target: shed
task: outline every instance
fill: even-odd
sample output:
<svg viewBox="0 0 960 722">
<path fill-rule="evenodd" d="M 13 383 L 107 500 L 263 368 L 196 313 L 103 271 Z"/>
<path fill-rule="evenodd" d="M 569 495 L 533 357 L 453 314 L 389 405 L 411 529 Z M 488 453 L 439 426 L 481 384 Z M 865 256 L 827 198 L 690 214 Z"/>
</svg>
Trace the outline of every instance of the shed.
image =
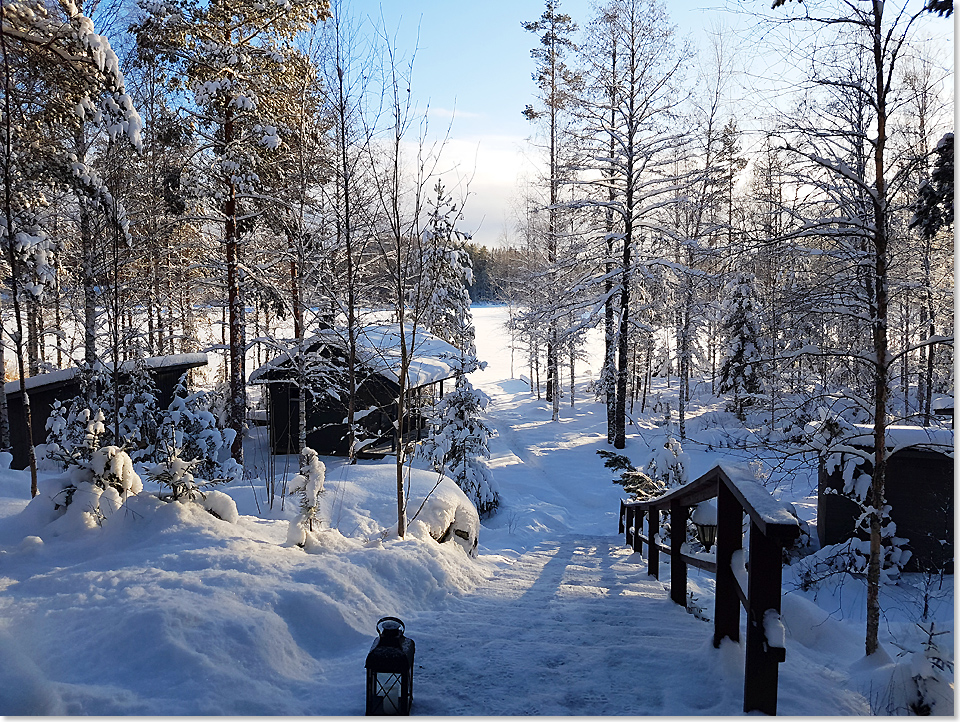
<svg viewBox="0 0 960 722">
<path fill-rule="evenodd" d="M 912 426 L 891 426 L 887 428 L 888 455 L 885 494 L 892 520 L 896 523 L 897 536 L 908 540 L 906 547 L 914 553 L 905 567 L 906 571 L 936 570 L 953 571 L 953 518 L 954 499 L 953 430 Z M 829 475 L 822 462 L 819 470 L 817 531 L 821 545 L 841 543 L 853 536 L 860 509 L 855 502 L 841 494 L 844 486 L 842 462 Z M 858 426 L 863 435 L 850 441 L 849 445 L 871 454 L 873 426 Z M 868 474 L 872 472 L 872 465 L 868 460 L 860 467 Z"/>
<path fill-rule="evenodd" d="M 43 443 L 47 435 L 46 426 L 54 401 L 71 399 L 81 393 L 79 367 L 71 367 L 27 378 L 24 382 L 30 398 L 33 437 L 35 444 Z M 152 357 L 143 359 L 158 389 L 158 405 L 164 409 L 172 401 L 175 387 L 184 371 L 208 364 L 206 353 L 194 353 Z M 28 464 L 27 434 L 22 405 L 22 397 L 19 380 L 6 382 L 4 388 L 7 399 L 13 459 L 10 467 L 23 470 Z M 120 366 L 121 375 L 129 373 L 137 362 L 131 359 Z M 112 364 L 105 364 L 108 372 L 112 372 Z"/>
<path fill-rule="evenodd" d="M 307 444 L 322 455 L 347 455 L 347 398 L 348 346 L 343 329 L 324 329 L 317 335 L 305 340 L 302 347 L 279 355 L 256 370 L 249 377 L 250 384 L 264 385 L 271 450 L 275 454 L 299 453 L 299 419 L 301 392 L 298 376 L 302 375 L 310 389 L 306 399 Z M 367 436 L 362 446 L 368 452 L 375 447 L 395 443 L 396 400 L 399 392 L 400 342 L 400 324 L 383 324 L 363 328 L 357 338 L 357 385 L 355 399 L 355 418 Z M 408 400 L 414 410 L 412 429 L 418 436 L 425 423 L 418 411 L 443 393 L 443 381 L 456 377 L 460 352 L 444 341 L 418 328 L 406 381 Z M 409 324 L 404 334 L 407 345 L 414 336 Z"/>
</svg>

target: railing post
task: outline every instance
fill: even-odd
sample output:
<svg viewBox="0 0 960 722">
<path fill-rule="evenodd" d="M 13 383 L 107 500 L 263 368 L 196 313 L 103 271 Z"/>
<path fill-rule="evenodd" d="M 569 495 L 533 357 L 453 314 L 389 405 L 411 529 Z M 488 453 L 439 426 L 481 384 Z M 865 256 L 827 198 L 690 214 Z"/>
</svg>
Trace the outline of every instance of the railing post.
<svg viewBox="0 0 960 722">
<path fill-rule="evenodd" d="M 670 501 L 671 544 L 671 574 L 670 593 L 672 601 L 686 608 L 686 598 L 687 594 L 686 585 L 687 574 L 686 563 L 682 558 L 682 546 L 686 541 L 686 525 L 688 513 L 688 507 L 681 505 L 679 501 L 674 500 Z"/>
<path fill-rule="evenodd" d="M 715 623 L 714 640 L 714 647 L 718 648 L 722 639 L 726 637 L 734 641 L 739 641 L 740 612 L 740 599 L 737 589 L 738 582 L 732 570 L 731 564 L 733 553 L 742 548 L 743 539 L 742 530 L 743 510 L 733 493 L 721 479 L 718 483 L 717 507 L 718 511 L 718 527 L 716 545 L 716 561 L 717 565 L 714 619 Z"/>
<path fill-rule="evenodd" d="M 620 503 L 619 526 L 618 533 L 621 534 L 625 533 L 625 515 L 626 511 L 625 502 L 621 498 Z M 626 537 L 625 539 L 625 545 L 626 543 Z"/>
<path fill-rule="evenodd" d="M 764 632 L 764 613 L 772 608 L 779 616 L 782 573 L 782 555 L 779 543 L 763 534 L 755 523 L 751 522 L 748 563 L 749 567 L 746 653 L 745 657 L 744 712 L 758 711 L 770 715 L 776 715 L 778 690 L 778 663 L 784 660 L 785 652 L 784 648 L 770 648 Z"/>
<path fill-rule="evenodd" d="M 632 550 L 635 552 L 642 552 L 642 542 L 641 538 L 643 531 L 644 510 L 637 508 L 634 515 L 634 534 L 632 546 Z"/>
<path fill-rule="evenodd" d="M 656 537 L 659 533 L 659 526 L 660 512 L 658 508 L 650 507 L 648 517 L 648 574 L 652 575 L 655 579 L 659 579 L 659 548 L 656 541 Z"/>
</svg>

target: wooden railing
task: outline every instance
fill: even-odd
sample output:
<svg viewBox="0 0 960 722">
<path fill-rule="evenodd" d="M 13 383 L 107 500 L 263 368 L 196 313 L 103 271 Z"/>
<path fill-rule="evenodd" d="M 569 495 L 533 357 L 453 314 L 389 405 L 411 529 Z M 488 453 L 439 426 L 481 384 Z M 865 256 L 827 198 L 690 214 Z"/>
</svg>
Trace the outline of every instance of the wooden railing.
<svg viewBox="0 0 960 722">
<path fill-rule="evenodd" d="M 719 647 L 723 637 L 739 642 L 741 603 L 746 611 L 746 644 L 743 712 L 758 711 L 775 716 L 777 705 L 778 664 L 785 660 L 781 619 L 782 548 L 799 536 L 799 524 L 796 518 L 764 488 L 750 480 L 733 481 L 718 465 L 698 479 L 655 499 L 635 502 L 620 501 L 620 533 L 625 533 L 625 543 L 638 553 L 646 543 L 649 573 L 658 579 L 660 551 L 670 555 L 671 572 L 670 595 L 673 601 L 686 607 L 687 565 L 716 573 L 714 624 L 714 646 Z M 690 507 L 715 497 L 717 501 L 717 536 L 715 558 L 683 553 Z M 660 511 L 670 511 L 670 547 L 658 544 Z M 743 543 L 743 514 L 750 518 L 748 558 L 744 564 Z M 648 518 L 646 533 L 643 527 L 644 516 Z"/>
</svg>

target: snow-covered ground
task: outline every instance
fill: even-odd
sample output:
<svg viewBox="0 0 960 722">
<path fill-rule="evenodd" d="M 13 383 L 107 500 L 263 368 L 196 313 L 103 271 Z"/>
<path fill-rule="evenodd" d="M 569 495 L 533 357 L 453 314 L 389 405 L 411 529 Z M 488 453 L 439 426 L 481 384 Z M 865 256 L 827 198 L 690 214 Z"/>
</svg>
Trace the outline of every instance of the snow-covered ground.
<svg viewBox="0 0 960 722">
<path fill-rule="evenodd" d="M 393 458 L 350 466 L 328 457 L 320 541 L 303 549 L 286 545 L 288 523 L 297 509 L 293 499 L 267 510 L 263 477 L 297 472 L 295 459 L 268 459 L 261 429 L 247 441 L 247 459 L 259 478 L 225 487 L 241 511 L 236 524 L 217 519 L 196 505 L 172 503 L 123 508 L 96 527 L 84 530 L 48 524 L 29 502 L 29 475 L 0 469 L 0 715 L 354 715 L 364 713 L 364 660 L 380 616 L 400 616 L 416 646 L 414 715 L 740 715 L 742 708 L 743 648 L 731 642 L 713 649 L 711 624 L 668 600 L 669 566 L 663 563 L 659 582 L 647 574 L 646 560 L 625 548 L 616 530 L 621 491 L 595 451 L 606 446 L 604 411 L 584 387 L 599 369 L 599 335 L 593 335 L 574 408 L 565 396 L 559 424 L 523 380 L 519 354 L 512 374 L 503 307 L 475 308 L 479 356 L 490 364 L 472 380 L 491 397 L 488 422 L 496 429 L 489 462 L 502 496 L 502 508 L 480 528 L 479 556 L 472 557 L 457 543 L 436 544 L 426 524 L 412 523 L 404 540 L 396 537 Z M 953 577 L 924 581 L 917 574 L 883 590 L 882 653 L 864 661 L 864 586 L 853 578 L 802 593 L 786 568 L 783 605 L 787 655 L 780 668 L 779 713 L 791 715 L 867 714 L 900 708 L 912 688 L 910 661 L 923 646 L 918 626 L 925 602 L 943 650 L 953 649 Z M 696 401 L 688 422 L 691 479 L 719 463 L 761 481 L 772 472 L 761 460 L 725 445 L 731 418 L 716 400 L 706 396 Z M 638 413 L 625 453 L 638 465 L 663 444 L 662 407 Z M 816 514 L 813 469 L 801 467 L 780 482 L 777 493 L 812 524 Z M 692 569 L 690 583 L 704 616 L 711 616 L 712 576 Z M 413 472 L 410 517 L 436 482 L 436 473 Z M 668 402 L 677 392 L 660 380 L 659 401 Z M 952 687 L 948 704 L 935 711 L 953 714 Z"/>
</svg>

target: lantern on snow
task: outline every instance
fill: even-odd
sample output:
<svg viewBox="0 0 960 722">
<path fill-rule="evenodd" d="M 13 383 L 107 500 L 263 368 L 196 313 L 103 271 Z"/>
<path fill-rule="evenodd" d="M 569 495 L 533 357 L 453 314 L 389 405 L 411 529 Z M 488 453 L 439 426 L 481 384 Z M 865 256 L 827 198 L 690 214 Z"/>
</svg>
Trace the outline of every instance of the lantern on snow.
<svg viewBox="0 0 960 722">
<path fill-rule="evenodd" d="M 404 623 L 396 617 L 384 617 L 377 622 L 377 636 L 366 658 L 366 715 L 409 715 L 412 702 L 412 684 L 415 644 L 413 640 L 404 636 Z"/>
</svg>

